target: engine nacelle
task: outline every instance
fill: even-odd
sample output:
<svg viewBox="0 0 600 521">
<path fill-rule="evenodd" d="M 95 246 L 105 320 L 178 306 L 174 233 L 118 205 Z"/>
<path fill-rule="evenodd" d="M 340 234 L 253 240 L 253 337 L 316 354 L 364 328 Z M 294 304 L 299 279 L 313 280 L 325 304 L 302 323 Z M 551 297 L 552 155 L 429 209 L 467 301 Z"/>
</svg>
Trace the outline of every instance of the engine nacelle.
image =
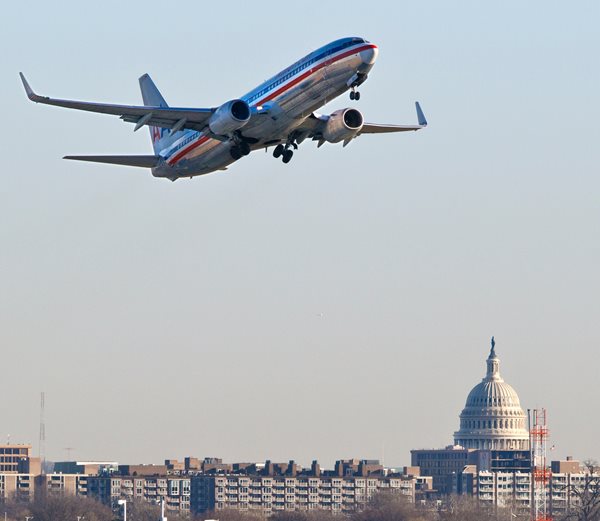
<svg viewBox="0 0 600 521">
<path fill-rule="evenodd" d="M 344 140 L 353 138 L 362 129 L 364 122 L 364 118 L 359 110 L 352 108 L 348 108 L 333 112 L 329 117 L 323 130 L 322 135 L 325 140 L 330 143 L 337 143 Z"/>
<path fill-rule="evenodd" d="M 244 100 L 236 99 L 227 102 L 220 106 L 212 115 L 209 121 L 208 125 L 212 133 L 219 135 L 229 135 L 233 132 L 243 127 L 250 120 L 250 109 L 248 104 Z"/>
</svg>

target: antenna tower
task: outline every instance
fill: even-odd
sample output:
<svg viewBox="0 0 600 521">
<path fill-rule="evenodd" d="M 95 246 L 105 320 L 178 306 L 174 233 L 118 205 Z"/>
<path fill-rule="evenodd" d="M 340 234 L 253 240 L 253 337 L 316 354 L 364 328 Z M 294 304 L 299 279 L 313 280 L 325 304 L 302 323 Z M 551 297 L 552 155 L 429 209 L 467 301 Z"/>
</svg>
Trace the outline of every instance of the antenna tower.
<svg viewBox="0 0 600 521">
<path fill-rule="evenodd" d="M 45 470 L 45 412 L 45 392 L 41 392 L 40 399 L 40 422 L 38 454 L 41 464 L 42 474 Z"/>
<path fill-rule="evenodd" d="M 547 425 L 547 414 L 545 409 L 528 410 L 529 415 L 531 458 L 533 501 L 532 516 L 532 521 L 553 521 L 548 512 L 548 489 L 551 473 L 547 465 L 547 443 L 549 432 Z"/>
</svg>

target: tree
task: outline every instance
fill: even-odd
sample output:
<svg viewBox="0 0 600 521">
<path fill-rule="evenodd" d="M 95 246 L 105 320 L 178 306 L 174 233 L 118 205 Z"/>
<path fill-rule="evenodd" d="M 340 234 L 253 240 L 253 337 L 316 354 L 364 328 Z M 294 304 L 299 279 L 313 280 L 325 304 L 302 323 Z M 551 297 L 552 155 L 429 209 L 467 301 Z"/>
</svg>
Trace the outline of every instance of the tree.
<svg viewBox="0 0 600 521">
<path fill-rule="evenodd" d="M 264 521 L 265 519 L 263 516 L 256 512 L 243 511 L 231 508 L 232 509 L 213 510 L 205 512 L 196 518 L 200 520 L 213 519 L 217 519 L 220 521 Z"/>
<path fill-rule="evenodd" d="M 3 513 L 6 512 L 7 519 L 10 521 L 23 520 L 27 516 L 31 515 L 29 508 L 29 504 L 22 501 L 18 501 L 14 499 L 11 499 L 1 503 Z"/>
<path fill-rule="evenodd" d="M 462 495 L 454 495 L 449 500 L 438 512 L 439 520 L 442 521 L 478 521 L 484 518 L 490 518 L 491 510 L 475 497 Z"/>
<path fill-rule="evenodd" d="M 340 516 L 337 516 L 328 510 L 320 509 L 319 510 L 305 511 L 289 511 L 275 512 L 269 519 L 269 521 L 340 521 Z"/>
<path fill-rule="evenodd" d="M 127 515 L 128 521 L 157 521 L 161 519 L 161 506 L 157 503 L 151 503 L 138 498 L 134 500 L 127 500 Z M 189 518 L 189 516 L 183 513 L 171 511 L 166 511 L 165 514 L 169 521 L 175 521 Z"/>
<path fill-rule="evenodd" d="M 412 503 L 404 496 L 393 492 L 383 491 L 374 495 L 365 509 L 352 515 L 352 521 L 424 521 L 427 519 L 425 513 L 418 511 Z"/>
<path fill-rule="evenodd" d="M 72 496 L 50 496 L 44 497 L 38 497 L 31 503 L 25 503 L 13 501 L 7 502 L 4 506 L 7 513 L 7 519 L 14 520 L 21 520 L 28 516 L 32 516 L 37 521 L 45 521 L 68 520 L 76 521 L 80 517 L 85 517 L 85 521 L 112 521 L 114 517 L 110 508 L 92 499 Z"/>
<path fill-rule="evenodd" d="M 585 471 L 585 476 L 581 484 L 577 485 L 572 484 L 568 490 L 570 497 L 570 506 L 569 511 L 561 518 L 565 521 L 600 521 L 600 468 L 597 462 L 592 460 L 588 460 L 584 462 Z"/>
<path fill-rule="evenodd" d="M 453 495 L 449 500 L 445 507 L 439 510 L 437 518 L 441 521 L 479 521 L 483 519 L 488 519 L 498 521 L 515 521 L 521 519 L 529 519 L 529 515 L 521 516 L 516 513 L 513 508 L 503 506 L 487 505 L 475 497 L 462 495 Z"/>
</svg>

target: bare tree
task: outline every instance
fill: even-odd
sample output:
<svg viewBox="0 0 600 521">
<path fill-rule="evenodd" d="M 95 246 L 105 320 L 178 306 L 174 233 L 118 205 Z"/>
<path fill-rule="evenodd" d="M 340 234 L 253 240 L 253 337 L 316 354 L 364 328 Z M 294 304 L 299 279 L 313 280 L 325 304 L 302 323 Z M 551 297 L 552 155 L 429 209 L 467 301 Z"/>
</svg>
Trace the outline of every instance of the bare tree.
<svg viewBox="0 0 600 521">
<path fill-rule="evenodd" d="M 127 502 L 127 518 L 131 521 L 157 521 L 161 519 L 161 506 L 157 503 L 151 503 L 138 498 Z M 173 511 L 165 511 L 166 518 L 170 521 L 177 521 L 190 518 L 188 513 Z"/>
<path fill-rule="evenodd" d="M 229 509 L 215 510 L 207 511 L 195 518 L 198 520 L 217 519 L 220 521 L 264 521 L 264 516 L 254 511 L 242 511 L 238 509 L 231 508 Z"/>
<path fill-rule="evenodd" d="M 22 501 L 19 501 L 14 498 L 12 498 L 1 503 L 2 511 L 6 513 L 7 519 L 9 521 L 23 520 L 27 516 L 31 515 L 29 508 L 29 504 Z"/>
<path fill-rule="evenodd" d="M 440 521 L 478 521 L 482 519 L 491 517 L 492 512 L 491 509 L 482 504 L 478 499 L 472 496 L 458 495 L 453 495 L 438 512 L 438 517 Z"/>
<path fill-rule="evenodd" d="M 397 493 L 383 491 L 374 495 L 364 511 L 354 513 L 352 517 L 352 521 L 426 521 L 427 518 L 426 513 L 418 511 L 413 504 L 404 496 Z"/>
<path fill-rule="evenodd" d="M 328 510 L 321 509 L 319 510 L 306 511 L 276 512 L 270 517 L 270 521 L 340 521 L 340 516 L 337 516 Z"/>
<path fill-rule="evenodd" d="M 529 515 L 518 514 L 515 508 L 507 506 L 486 505 L 476 497 L 463 495 L 455 495 L 450 497 L 449 501 L 438 511 L 438 519 L 441 521 L 479 521 L 484 519 L 488 519 L 496 521 L 516 521 L 520 519 L 530 519 Z"/>
<path fill-rule="evenodd" d="M 110 508 L 92 499 L 72 496 L 55 496 L 51 495 L 46 497 L 38 497 L 32 503 L 10 502 L 4 505 L 7 515 L 7 519 L 21 520 L 28 516 L 32 516 L 37 521 L 45 521 L 68 520 L 76 521 L 79 518 L 85 517 L 85 521 L 112 521 L 114 517 Z"/>
<path fill-rule="evenodd" d="M 580 484 L 572 485 L 567 489 L 570 496 L 570 506 L 569 510 L 562 518 L 563 521 L 600 521 L 600 468 L 597 462 L 592 460 L 588 460 L 584 462 L 585 472 L 585 476 L 583 480 Z"/>
</svg>

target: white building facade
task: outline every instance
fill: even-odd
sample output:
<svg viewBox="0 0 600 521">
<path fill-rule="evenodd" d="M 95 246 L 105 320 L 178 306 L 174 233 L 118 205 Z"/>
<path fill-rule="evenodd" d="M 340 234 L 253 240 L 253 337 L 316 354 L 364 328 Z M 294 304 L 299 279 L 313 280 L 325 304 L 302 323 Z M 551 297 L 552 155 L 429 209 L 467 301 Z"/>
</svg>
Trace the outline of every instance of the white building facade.
<svg viewBox="0 0 600 521">
<path fill-rule="evenodd" d="M 414 502 L 418 477 L 346 477 L 304 476 L 300 477 L 235 475 L 209 476 L 205 475 L 192 478 L 192 512 L 196 514 L 227 509 L 234 509 L 244 511 L 253 511 L 266 515 L 280 511 L 296 511 L 327 510 L 337 513 L 349 513 L 362 510 L 375 493 L 384 490 L 405 496 L 409 501 Z"/>
<path fill-rule="evenodd" d="M 472 389 L 467 398 L 465 406 L 460 415 L 460 429 L 454 433 L 455 444 L 467 449 L 486 450 L 529 450 L 529 438 L 526 415 L 521 407 L 519 398 L 515 390 L 503 380 L 500 374 L 500 360 L 495 351 L 495 343 L 492 338 L 492 348 L 487 359 L 487 373 L 481 382 Z"/>
</svg>

